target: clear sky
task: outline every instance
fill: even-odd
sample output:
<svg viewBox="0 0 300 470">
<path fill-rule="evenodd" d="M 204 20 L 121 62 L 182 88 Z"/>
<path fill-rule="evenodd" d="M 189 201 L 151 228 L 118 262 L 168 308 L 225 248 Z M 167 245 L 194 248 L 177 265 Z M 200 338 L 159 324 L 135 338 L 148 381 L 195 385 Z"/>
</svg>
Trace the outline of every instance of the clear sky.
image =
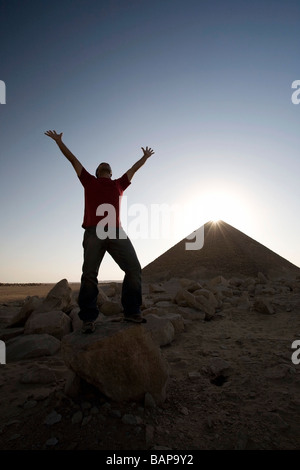
<svg viewBox="0 0 300 470">
<path fill-rule="evenodd" d="M 6 84 L 6 104 L 0 104 L 0 178 L 1 232 L 0 282 L 56 282 L 65 277 L 71 282 L 80 281 L 82 261 L 83 188 L 74 170 L 55 144 L 44 132 L 51 128 L 63 133 L 63 140 L 91 174 L 102 160 L 110 162 L 115 178 L 119 177 L 142 156 L 141 146 L 151 146 L 156 152 L 135 175 L 123 201 L 122 216 L 143 267 L 198 227 L 212 219 L 222 219 L 300 267 L 299 177 L 300 173 L 300 106 L 292 103 L 292 82 L 299 79 L 300 2 L 295 0 L 226 1 L 216 0 L 121 0 L 107 1 L 86 0 L 34 1 L 0 0 L 0 79 Z M 150 212 L 164 204 L 164 208 L 176 208 L 171 230 L 161 229 Z M 124 275 L 107 254 L 99 271 L 99 280 L 122 279 Z M 141 212 L 152 228 L 138 236 L 137 226 Z"/>
</svg>

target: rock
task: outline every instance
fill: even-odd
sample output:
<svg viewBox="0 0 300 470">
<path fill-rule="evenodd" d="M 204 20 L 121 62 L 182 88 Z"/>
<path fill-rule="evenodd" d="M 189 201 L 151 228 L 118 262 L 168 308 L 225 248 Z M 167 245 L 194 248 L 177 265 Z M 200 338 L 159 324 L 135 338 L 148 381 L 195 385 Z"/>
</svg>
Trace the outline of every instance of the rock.
<svg viewBox="0 0 300 470">
<path fill-rule="evenodd" d="M 42 300 L 37 296 L 26 297 L 24 304 L 16 316 L 14 317 L 12 322 L 10 326 L 18 327 L 20 326 L 24 326 L 26 322 L 34 310 L 38 309 L 42 303 Z"/>
<path fill-rule="evenodd" d="M 197 282 L 192 281 L 194 282 L 190 283 L 187 287 L 187 290 L 191 293 L 195 293 L 195 291 L 200 290 L 204 287 L 199 283 Z"/>
<path fill-rule="evenodd" d="M 72 331 L 80 330 L 82 327 L 82 320 L 79 318 L 78 313 L 80 312 L 80 308 L 78 307 L 74 307 L 71 311 L 69 315 L 69 317 L 71 321 L 72 329 Z"/>
<path fill-rule="evenodd" d="M 107 316 L 121 313 L 123 309 L 120 303 L 119 302 L 107 300 L 100 306 L 100 312 Z"/>
<path fill-rule="evenodd" d="M 131 425 L 135 425 L 137 424 L 137 420 L 135 416 L 130 414 L 124 414 L 122 418 L 122 422 L 125 424 Z"/>
<path fill-rule="evenodd" d="M 218 285 L 213 288 L 213 294 L 215 295 L 216 299 L 218 299 L 221 301 L 225 299 L 223 298 L 230 298 L 234 296 L 232 288 L 224 287 L 222 285 Z"/>
<path fill-rule="evenodd" d="M 271 315 L 271 314 L 275 314 L 275 309 L 267 299 L 257 299 L 256 301 L 255 299 L 253 306 L 253 310 L 254 310 L 260 313 Z"/>
<path fill-rule="evenodd" d="M 108 297 L 113 297 L 121 294 L 122 287 L 122 283 L 114 282 L 112 282 L 105 286 L 105 292 Z"/>
<path fill-rule="evenodd" d="M 12 326 L 15 322 L 15 318 L 18 318 L 19 313 L 19 309 L 17 307 L 5 306 L 1 306 L 0 313 L 0 327 L 2 328 L 6 328 Z"/>
<path fill-rule="evenodd" d="M 241 296 L 237 299 L 237 305 L 239 309 L 243 309 L 246 310 L 250 309 L 251 305 L 250 298 L 249 300 L 249 295 L 247 291 L 244 291 Z"/>
<path fill-rule="evenodd" d="M 175 337 L 175 330 L 173 325 L 171 321 L 162 317 L 150 313 L 147 317 L 147 323 L 145 326 L 146 329 L 150 331 L 153 339 L 155 343 L 159 346 L 164 346 L 171 343 Z"/>
<path fill-rule="evenodd" d="M 10 340 L 6 343 L 6 358 L 7 362 L 12 362 L 21 360 L 34 358 L 44 356 L 50 356 L 56 354 L 60 349 L 60 341 L 56 338 L 48 334 L 35 334 L 33 335 L 24 335 L 14 338 Z"/>
<path fill-rule="evenodd" d="M 71 398 L 75 398 L 76 397 L 80 394 L 81 386 L 81 378 L 76 374 L 73 371 L 69 370 L 67 376 L 64 389 L 64 393 Z"/>
<path fill-rule="evenodd" d="M 5 342 L 11 339 L 21 335 L 24 333 L 24 328 L 22 327 L 14 327 L 12 328 L 6 328 L 0 329 L 0 340 L 4 341 Z"/>
<path fill-rule="evenodd" d="M 37 401 L 35 400 L 28 400 L 23 404 L 23 408 L 26 409 L 30 409 L 34 408 L 37 404 Z"/>
<path fill-rule="evenodd" d="M 57 423 L 61 421 L 62 417 L 63 416 L 55 411 L 57 410 L 53 410 L 50 414 L 47 415 L 44 421 L 44 424 L 49 425 L 49 426 Z"/>
<path fill-rule="evenodd" d="M 219 275 L 210 280 L 208 284 L 209 288 L 212 289 L 217 286 L 221 286 L 220 285 L 224 287 L 228 287 L 229 285 L 229 281 L 223 277 L 224 276 Z"/>
<path fill-rule="evenodd" d="M 149 331 L 145 329 L 143 325 L 133 325 L 125 323 L 107 322 L 102 323 L 92 335 L 83 335 L 79 332 L 72 333 L 62 338 L 62 355 L 67 366 L 83 379 L 97 387 L 107 397 L 117 402 L 128 401 L 137 401 L 144 398 L 146 392 L 150 392 L 157 404 L 165 401 L 168 376 L 168 364 L 162 356 L 159 348 L 154 342 Z"/>
<path fill-rule="evenodd" d="M 104 302 L 108 301 L 108 297 L 103 290 L 99 287 L 98 286 L 98 290 L 97 305 L 100 307 Z"/>
<path fill-rule="evenodd" d="M 183 319 L 193 321 L 204 321 L 205 319 L 206 314 L 204 312 L 200 312 L 200 311 L 193 308 L 187 307 L 179 307 L 178 311 L 180 315 L 181 315 Z"/>
<path fill-rule="evenodd" d="M 53 311 L 57 311 L 61 310 L 64 312 L 70 311 L 72 304 L 72 290 L 68 283 L 67 279 L 63 279 L 57 283 L 49 292 L 38 308 L 35 309 L 32 314 L 33 315 L 37 313 L 43 313 Z"/>
<path fill-rule="evenodd" d="M 231 366 L 228 362 L 223 359 L 219 357 L 213 357 L 215 358 L 211 358 L 208 364 L 208 369 L 211 373 L 213 376 L 225 375 L 228 373 L 231 368 Z"/>
<path fill-rule="evenodd" d="M 232 277 L 234 278 L 229 279 L 229 285 L 231 285 L 235 287 L 240 287 L 244 285 L 246 286 L 247 285 L 254 282 L 252 278 L 248 278 L 247 280 L 240 278 L 236 277 Z"/>
<path fill-rule="evenodd" d="M 184 416 L 188 416 L 189 414 L 189 412 L 187 408 L 183 406 L 181 406 L 179 410 L 181 414 L 186 415 Z"/>
<path fill-rule="evenodd" d="M 164 308 L 171 307 L 173 306 L 173 302 L 172 302 L 168 300 L 157 300 L 159 301 L 155 301 L 154 303 L 157 308 Z"/>
<path fill-rule="evenodd" d="M 175 334 L 182 332 L 185 329 L 183 317 L 180 312 L 181 312 L 180 308 L 176 305 L 172 304 L 172 307 L 151 307 L 143 311 L 143 316 L 148 316 L 150 313 L 168 320 L 173 324 L 175 330 Z"/>
<path fill-rule="evenodd" d="M 206 289 L 202 289 L 194 292 L 194 294 L 196 302 L 196 306 L 199 310 L 204 311 L 206 320 L 209 320 L 214 316 L 216 308 L 218 307 L 218 302 L 213 293 L 210 291 Z"/>
<path fill-rule="evenodd" d="M 67 334 L 71 333 L 71 318 L 62 311 L 51 311 L 51 312 L 35 314 L 30 317 L 27 321 L 25 325 L 24 335 L 39 334 L 48 334 L 53 336 L 58 339 L 60 339 Z"/>
<path fill-rule="evenodd" d="M 149 284 L 149 293 L 164 293 L 166 292 L 163 286 L 159 283 L 160 284 Z"/>
<path fill-rule="evenodd" d="M 54 446 L 59 442 L 57 438 L 55 437 L 51 437 L 53 438 L 49 438 L 46 442 L 46 444 L 45 442 L 46 446 Z"/>
<path fill-rule="evenodd" d="M 183 332 L 185 328 L 184 321 L 182 315 L 181 315 L 177 313 L 165 313 L 163 316 L 164 319 L 169 320 L 172 324 L 174 328 L 175 332 L 175 334 Z"/>
<path fill-rule="evenodd" d="M 189 379 L 193 380 L 197 380 L 201 378 L 201 376 L 200 372 L 196 371 L 191 371 L 193 372 L 189 372 L 188 375 Z"/>
<path fill-rule="evenodd" d="M 178 280 L 183 289 L 187 290 L 190 292 L 192 292 L 198 289 L 202 288 L 202 286 L 197 282 L 193 280 L 182 278 Z"/>
<path fill-rule="evenodd" d="M 266 286 L 262 289 L 262 293 L 265 295 L 274 295 L 276 294 L 276 290 L 272 287 L 270 286 Z"/>
<path fill-rule="evenodd" d="M 34 364 L 32 368 L 24 372 L 20 379 L 20 383 L 27 384 L 46 384 L 56 382 L 56 377 L 54 371 L 48 368 L 48 367 L 37 365 L 39 364 Z"/>
<path fill-rule="evenodd" d="M 188 291 L 184 289 L 179 290 L 173 300 L 180 306 L 185 307 L 189 307 L 194 308 L 201 311 L 205 314 L 205 319 L 210 320 L 213 316 L 215 314 L 215 310 L 218 305 L 218 301 L 217 300 L 212 292 L 206 289 L 200 289 L 196 290 L 193 294 Z"/>
<path fill-rule="evenodd" d="M 192 293 L 191 293 L 185 289 L 182 289 L 178 291 L 174 299 L 175 303 L 182 307 L 188 307 L 197 308 L 195 299 Z"/>
</svg>

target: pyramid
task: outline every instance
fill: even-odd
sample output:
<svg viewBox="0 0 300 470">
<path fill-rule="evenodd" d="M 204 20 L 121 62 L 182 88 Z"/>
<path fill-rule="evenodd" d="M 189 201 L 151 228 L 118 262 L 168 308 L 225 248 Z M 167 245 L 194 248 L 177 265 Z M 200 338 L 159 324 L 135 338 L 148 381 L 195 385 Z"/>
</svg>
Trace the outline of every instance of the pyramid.
<svg viewBox="0 0 300 470">
<path fill-rule="evenodd" d="M 209 222 L 204 225 L 204 243 L 202 248 L 197 250 L 186 250 L 187 237 L 175 245 L 149 264 L 143 268 L 143 280 L 151 282 L 167 280 L 173 277 L 183 277 L 191 279 L 208 279 L 220 275 L 226 278 L 256 276 L 260 272 L 271 279 L 284 278 L 294 278 L 300 275 L 300 268 L 290 262 L 261 244 L 225 222 Z"/>
</svg>

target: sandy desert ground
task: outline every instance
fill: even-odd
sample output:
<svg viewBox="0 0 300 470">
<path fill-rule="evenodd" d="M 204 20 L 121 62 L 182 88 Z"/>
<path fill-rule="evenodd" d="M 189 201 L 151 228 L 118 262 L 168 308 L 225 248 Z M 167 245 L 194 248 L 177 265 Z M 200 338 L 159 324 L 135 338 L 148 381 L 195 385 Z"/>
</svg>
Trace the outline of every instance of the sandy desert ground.
<svg viewBox="0 0 300 470">
<path fill-rule="evenodd" d="M 300 365 L 292 362 L 292 342 L 300 338 L 300 279 L 292 281 L 277 281 L 261 287 L 260 280 L 256 279 L 255 290 L 263 289 L 265 299 L 271 301 L 275 313 L 268 314 L 253 310 L 251 303 L 255 297 L 255 291 L 249 294 L 250 303 L 236 302 L 237 298 L 243 301 L 241 287 L 231 285 L 232 295 L 208 322 L 192 314 L 192 310 L 178 306 L 173 301 L 178 285 L 178 280 L 158 284 L 158 289 L 149 289 L 148 282 L 142 287 L 146 308 L 176 312 L 184 311 L 184 330 L 169 344 L 160 349 L 169 363 L 170 375 L 165 403 L 159 407 L 141 403 L 114 403 L 88 384 L 83 385 L 81 395 L 71 398 L 64 393 L 68 372 L 60 354 L 0 365 L 0 397 L 1 403 L 0 450 L 89 450 L 137 450 L 154 449 L 185 450 L 276 450 L 299 449 L 300 445 Z M 26 297 L 36 295 L 43 298 L 53 285 L 44 284 L 33 286 L 0 286 L 0 308 L 20 308 Z M 38 368 L 48 369 L 46 383 L 26 383 L 26 375 Z M 75 295 L 80 285 L 70 284 Z"/>
</svg>

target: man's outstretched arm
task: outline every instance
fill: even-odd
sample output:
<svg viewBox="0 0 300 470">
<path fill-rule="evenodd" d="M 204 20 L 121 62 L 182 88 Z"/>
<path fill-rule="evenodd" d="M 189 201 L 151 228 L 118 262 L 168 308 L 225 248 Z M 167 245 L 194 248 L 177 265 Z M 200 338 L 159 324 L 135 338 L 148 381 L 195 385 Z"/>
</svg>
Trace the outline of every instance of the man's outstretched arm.
<svg viewBox="0 0 300 470">
<path fill-rule="evenodd" d="M 126 173 L 129 180 L 130 181 L 137 170 L 145 163 L 147 159 L 155 153 L 151 148 L 146 147 L 146 149 L 142 148 L 144 154 L 143 157 L 134 164 Z"/>
<path fill-rule="evenodd" d="M 50 131 L 45 132 L 45 136 L 46 135 L 53 139 L 57 144 L 64 156 L 70 161 L 76 172 L 78 176 L 79 178 L 83 167 L 81 163 L 79 161 L 73 154 L 66 146 L 62 141 L 62 137 L 63 133 L 58 134 L 54 131 L 48 130 Z"/>
</svg>

